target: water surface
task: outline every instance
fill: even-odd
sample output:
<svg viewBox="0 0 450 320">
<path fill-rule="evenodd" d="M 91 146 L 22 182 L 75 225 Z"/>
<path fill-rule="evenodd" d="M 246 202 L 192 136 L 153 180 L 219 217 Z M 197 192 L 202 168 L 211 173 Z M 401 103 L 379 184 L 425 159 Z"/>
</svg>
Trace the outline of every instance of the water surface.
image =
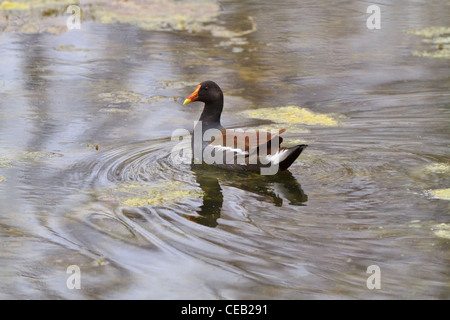
<svg viewBox="0 0 450 320">
<path fill-rule="evenodd" d="M 380 1 L 382 29 L 368 31 L 366 24 L 368 2 L 316 1 L 220 1 L 218 11 L 196 30 L 172 27 L 159 28 L 85 20 L 80 29 L 56 34 L 8 32 L 0 34 L 0 298 L 114 299 L 118 298 L 195 299 L 411 298 L 449 299 L 449 200 L 432 197 L 432 190 L 449 188 L 450 96 L 449 60 L 413 54 L 437 49 L 409 31 L 447 24 L 450 11 L 447 1 Z M 286 143 L 306 142 L 309 146 L 288 172 L 271 177 L 174 163 L 169 155 L 176 142 L 170 140 L 174 129 L 191 129 L 201 110 L 201 104 L 181 105 L 199 82 L 209 79 L 217 81 L 225 92 L 224 126 L 233 128 L 288 127 Z M 319 114 L 332 114 L 340 119 L 337 125 L 270 122 L 245 116 L 245 111 L 294 105 Z M 81 290 L 68 290 L 66 269 L 70 264 L 81 267 Z M 369 290 L 366 285 L 369 265 L 379 265 L 381 272 L 381 290 Z"/>
</svg>

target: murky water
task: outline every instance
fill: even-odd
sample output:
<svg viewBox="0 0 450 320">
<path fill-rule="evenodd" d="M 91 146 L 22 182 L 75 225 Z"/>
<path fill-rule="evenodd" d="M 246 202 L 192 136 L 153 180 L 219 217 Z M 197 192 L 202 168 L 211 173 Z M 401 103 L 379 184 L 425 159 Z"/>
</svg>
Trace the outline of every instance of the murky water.
<svg viewBox="0 0 450 320">
<path fill-rule="evenodd" d="M 198 30 L 166 27 L 158 30 L 137 25 L 84 21 L 79 29 L 57 35 L 46 33 L 2 33 L 0 37 L 0 298 L 196 298 L 200 299 L 399 298 L 449 299 L 449 245 L 450 121 L 449 60 L 444 57 L 431 57 L 413 53 L 446 50 L 409 31 L 448 24 L 450 9 L 447 1 L 420 2 L 390 1 L 381 2 L 381 30 L 367 30 L 366 23 L 368 2 L 328 1 L 317 2 L 221 1 L 217 17 L 213 14 Z M 183 99 L 203 80 L 216 80 L 225 92 L 223 123 L 226 127 L 287 127 L 286 143 L 306 142 L 309 146 L 288 172 L 271 177 L 173 163 L 169 154 L 176 143 L 169 138 L 177 128 L 191 129 L 201 112 L 201 105 L 182 106 Z M 274 123 L 247 116 L 250 109 L 293 106 L 339 119 L 338 124 L 293 122 L 273 116 Z M 381 272 L 381 290 L 369 290 L 366 285 L 369 265 L 379 265 Z M 81 268 L 81 290 L 68 290 L 66 283 L 70 264 Z"/>
</svg>

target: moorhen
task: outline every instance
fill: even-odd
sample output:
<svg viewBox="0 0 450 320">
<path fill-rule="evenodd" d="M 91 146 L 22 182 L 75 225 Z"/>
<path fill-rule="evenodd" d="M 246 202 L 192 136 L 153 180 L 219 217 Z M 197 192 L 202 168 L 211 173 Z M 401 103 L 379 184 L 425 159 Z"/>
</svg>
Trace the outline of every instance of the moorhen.
<svg viewBox="0 0 450 320">
<path fill-rule="evenodd" d="M 192 139 L 193 164 L 206 163 L 221 167 L 249 171 L 258 171 L 262 174 L 269 175 L 285 170 L 290 166 L 308 145 L 302 144 L 287 148 L 281 148 L 280 145 L 283 140 L 280 135 L 287 129 L 276 130 L 271 132 L 256 130 L 237 130 L 225 129 L 221 124 L 220 119 L 223 108 L 224 97 L 221 89 L 214 81 L 206 81 L 199 84 L 194 92 L 184 101 L 184 105 L 194 101 L 205 102 L 204 108 L 199 120 L 194 126 L 194 132 Z"/>
</svg>

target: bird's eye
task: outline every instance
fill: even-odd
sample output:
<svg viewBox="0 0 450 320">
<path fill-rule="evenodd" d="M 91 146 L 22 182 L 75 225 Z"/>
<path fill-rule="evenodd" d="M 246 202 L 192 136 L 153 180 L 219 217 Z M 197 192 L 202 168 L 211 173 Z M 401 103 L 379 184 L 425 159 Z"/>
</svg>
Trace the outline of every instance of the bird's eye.
<svg viewBox="0 0 450 320">
<path fill-rule="evenodd" d="M 207 85 L 205 88 L 204 86 L 204 90 L 207 91 L 208 89 Z"/>
</svg>

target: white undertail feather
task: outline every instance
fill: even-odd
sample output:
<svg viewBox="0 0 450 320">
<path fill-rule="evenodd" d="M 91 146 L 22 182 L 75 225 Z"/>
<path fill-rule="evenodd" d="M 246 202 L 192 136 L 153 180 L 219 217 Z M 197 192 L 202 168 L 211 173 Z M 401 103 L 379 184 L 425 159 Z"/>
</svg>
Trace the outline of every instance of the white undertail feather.
<svg viewBox="0 0 450 320">
<path fill-rule="evenodd" d="M 286 159 L 289 154 L 288 149 L 282 149 L 284 150 L 280 150 L 276 153 L 272 155 L 267 155 L 266 158 L 268 160 L 273 164 L 275 165 L 278 164 Z"/>
</svg>

